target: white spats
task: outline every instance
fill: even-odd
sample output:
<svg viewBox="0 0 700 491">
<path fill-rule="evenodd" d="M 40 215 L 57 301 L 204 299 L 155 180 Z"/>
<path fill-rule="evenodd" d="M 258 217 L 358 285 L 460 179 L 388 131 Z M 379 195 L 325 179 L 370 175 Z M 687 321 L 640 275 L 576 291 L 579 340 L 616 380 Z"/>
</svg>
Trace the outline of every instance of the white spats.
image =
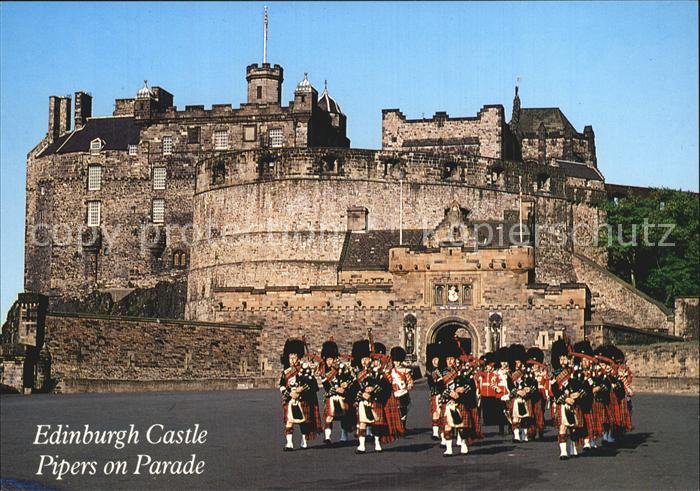
<svg viewBox="0 0 700 491">
<path fill-rule="evenodd" d="M 432 429 L 432 436 L 436 438 L 440 438 L 439 427 L 437 426 L 433 426 Z"/>
<path fill-rule="evenodd" d="M 573 457 L 574 457 L 578 456 L 578 452 L 576 444 L 574 441 L 569 440 L 568 443 L 569 455 Z"/>
<path fill-rule="evenodd" d="M 375 451 L 380 452 L 382 452 L 382 448 L 380 442 L 380 437 L 376 436 L 374 436 L 375 450 Z"/>
<path fill-rule="evenodd" d="M 293 435 L 291 434 L 287 434 L 286 437 L 286 443 L 285 448 L 289 449 L 293 449 L 293 443 L 292 439 Z"/>
<path fill-rule="evenodd" d="M 513 430 L 514 436 L 514 440 L 518 442 L 522 441 L 521 440 L 521 438 L 520 429 L 515 429 Z"/>
<path fill-rule="evenodd" d="M 447 440 L 445 438 L 444 433 L 441 433 L 440 435 L 441 441 L 440 445 L 442 446 L 446 446 L 447 444 Z"/>
<path fill-rule="evenodd" d="M 468 447 L 466 441 L 462 440 L 461 444 L 460 445 L 460 453 L 463 454 L 467 454 L 468 452 Z"/>
<path fill-rule="evenodd" d="M 358 436 L 359 444 L 357 448 L 357 451 L 361 452 L 365 452 L 366 451 L 365 446 L 366 437 L 364 436 Z"/>
<path fill-rule="evenodd" d="M 331 428 L 327 428 L 324 430 L 325 440 L 331 440 L 332 433 L 332 429 Z"/>
<path fill-rule="evenodd" d="M 559 442 L 560 452 L 560 457 L 568 457 L 567 446 L 567 442 L 561 442 L 560 444 Z"/>
<path fill-rule="evenodd" d="M 453 455 L 453 441 L 451 440 L 446 440 L 446 449 L 443 455 L 448 456 Z"/>
<path fill-rule="evenodd" d="M 300 447 L 303 449 L 306 449 L 307 447 L 307 441 L 306 436 L 302 434 Z"/>
<path fill-rule="evenodd" d="M 528 442 L 529 441 L 528 430 L 526 429 L 524 430 L 522 430 L 522 439 L 524 442 Z"/>
<path fill-rule="evenodd" d="M 461 446 L 463 441 L 460 433 L 458 431 L 457 434 L 456 442 L 458 446 Z"/>
<path fill-rule="evenodd" d="M 345 442 L 348 441 L 348 433 L 343 429 L 341 429 L 341 433 L 340 440 L 341 442 Z"/>
</svg>

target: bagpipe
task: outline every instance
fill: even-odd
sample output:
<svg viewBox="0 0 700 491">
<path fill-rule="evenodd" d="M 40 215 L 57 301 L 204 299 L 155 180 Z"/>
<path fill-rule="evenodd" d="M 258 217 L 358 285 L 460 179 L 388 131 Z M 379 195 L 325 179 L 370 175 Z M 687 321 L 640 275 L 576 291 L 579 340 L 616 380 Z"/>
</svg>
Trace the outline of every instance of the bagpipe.
<svg viewBox="0 0 700 491">
<path fill-rule="evenodd" d="M 391 357 L 375 352 L 374 341 L 371 328 L 368 328 L 368 336 L 370 348 L 370 358 L 373 360 L 380 360 L 379 367 L 372 364 L 364 369 L 364 371 L 357 379 L 359 386 L 359 390 L 357 395 L 358 405 L 358 416 L 360 423 L 367 424 L 372 424 L 382 419 L 375 404 L 381 402 L 381 398 L 385 396 L 384 392 L 388 388 L 381 385 L 390 384 L 390 380 L 385 376 L 391 370 Z M 368 398 L 364 398 L 364 394 L 369 394 Z"/>
</svg>

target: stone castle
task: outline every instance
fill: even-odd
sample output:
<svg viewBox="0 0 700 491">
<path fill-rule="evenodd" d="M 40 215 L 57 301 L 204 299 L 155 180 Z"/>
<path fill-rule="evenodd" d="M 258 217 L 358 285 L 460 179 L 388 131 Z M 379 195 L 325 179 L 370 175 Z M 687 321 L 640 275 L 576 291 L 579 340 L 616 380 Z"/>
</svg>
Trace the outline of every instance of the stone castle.
<svg viewBox="0 0 700 491">
<path fill-rule="evenodd" d="M 381 150 L 353 149 L 346 135 L 346 116 L 325 87 L 320 96 L 305 74 L 287 107 L 282 104 L 283 67 L 264 63 L 246 67 L 247 100 L 236 109 L 229 104 L 175 108 L 173 93 L 145 82 L 134 98 L 117 99 L 112 116 L 92 116 L 92 96 L 82 91 L 71 97 L 50 96 L 48 133 L 28 155 L 26 187 L 25 290 L 9 314 L 3 333 L 3 384 L 26 389 L 137 390 L 133 384 L 211 380 L 210 386 L 227 386 L 227 380 L 248 386 L 276 372 L 285 338 L 305 335 L 312 350 L 332 336 L 345 351 L 370 328 L 386 346 L 402 345 L 417 364 L 429 342 L 458 335 L 475 355 L 515 342 L 546 348 L 565 332 L 570 338 L 678 340 L 694 329 L 698 301 L 679 299 L 674 312 L 607 272 L 606 248 L 596 242 L 598 226 L 606 221 L 601 205 L 613 196 L 635 192 L 634 188 L 606 184 L 597 164 L 595 136 L 591 125 L 578 132 L 559 108 L 523 108 L 516 88 L 509 122 L 503 105 L 486 105 L 473 117 L 453 117 L 438 111 L 432 118 L 408 119 L 397 109 L 382 110 Z M 108 311 L 84 302 L 97 295 L 109 300 Z M 115 307 L 130 301 L 130 317 Z"/>
</svg>

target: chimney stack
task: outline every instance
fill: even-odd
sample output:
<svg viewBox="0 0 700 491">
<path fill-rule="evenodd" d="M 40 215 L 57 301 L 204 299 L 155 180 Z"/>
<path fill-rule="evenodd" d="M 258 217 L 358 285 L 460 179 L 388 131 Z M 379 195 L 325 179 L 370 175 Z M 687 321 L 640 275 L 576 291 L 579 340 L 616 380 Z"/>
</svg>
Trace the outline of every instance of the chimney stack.
<svg viewBox="0 0 700 491">
<path fill-rule="evenodd" d="M 74 129 L 78 130 L 86 124 L 87 119 L 92 116 L 92 96 L 83 91 L 79 91 L 74 93 L 75 101 Z"/>
</svg>

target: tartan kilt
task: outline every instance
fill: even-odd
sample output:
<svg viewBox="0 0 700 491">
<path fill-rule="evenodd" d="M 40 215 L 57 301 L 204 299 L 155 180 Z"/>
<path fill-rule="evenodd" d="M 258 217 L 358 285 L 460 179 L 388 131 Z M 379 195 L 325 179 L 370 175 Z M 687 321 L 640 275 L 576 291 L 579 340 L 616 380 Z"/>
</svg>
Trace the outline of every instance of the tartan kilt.
<svg viewBox="0 0 700 491">
<path fill-rule="evenodd" d="M 621 427 L 622 423 L 622 417 L 620 405 L 618 400 L 615 394 L 611 392 L 610 397 L 610 402 L 605 406 L 606 416 L 606 421 L 609 426 L 613 429 Z"/>
<path fill-rule="evenodd" d="M 462 431 L 463 436 L 467 442 L 467 444 L 471 444 L 476 441 L 483 438 L 483 435 L 481 431 L 481 425 L 478 407 L 468 409 L 464 404 L 459 403 L 456 406 L 465 423 L 464 427 L 458 428 L 452 428 L 458 431 Z M 445 415 L 446 404 L 442 410 L 444 425 L 445 428 L 447 425 L 447 418 Z"/>
<path fill-rule="evenodd" d="M 592 405 L 590 426 L 586 429 L 588 429 L 589 438 L 594 439 L 602 437 L 604 431 L 603 426 L 606 420 L 606 414 L 605 405 L 601 402 L 594 400 Z"/>
<path fill-rule="evenodd" d="M 442 408 L 438 406 L 437 400 L 439 396 L 431 395 L 430 400 L 430 415 L 432 422 L 433 426 L 445 426 L 442 422 Z M 437 419 L 434 418 L 434 414 L 438 413 L 439 415 Z"/>
<path fill-rule="evenodd" d="M 574 406 L 574 411 L 576 416 L 576 420 L 577 420 L 580 426 L 576 427 L 570 427 L 573 428 L 582 428 L 585 424 L 585 419 L 584 415 L 579 406 Z M 556 403 L 556 410 L 554 416 L 554 422 L 557 428 L 560 428 L 562 424 L 561 415 L 561 411 L 562 405 Z"/>
<path fill-rule="evenodd" d="M 313 440 L 318 432 L 323 428 L 318 405 L 316 398 L 314 396 L 314 399 L 310 401 L 302 399 L 299 400 L 300 405 L 306 419 L 304 423 L 299 423 L 302 433 L 306 434 L 309 441 Z M 286 429 L 288 417 L 287 418 L 289 402 L 283 404 L 283 422 Z"/>
<path fill-rule="evenodd" d="M 545 427 L 544 405 L 544 401 L 542 399 L 532 402 L 532 423 L 529 429 L 533 430 L 531 433 L 538 431 L 542 431 Z"/>
<path fill-rule="evenodd" d="M 402 436 L 404 432 L 398 404 L 396 398 L 392 395 L 383 406 L 379 401 L 372 401 L 372 410 L 376 417 L 374 423 L 367 423 L 373 428 L 373 432 L 376 436 L 380 436 L 381 443 L 390 443 Z M 357 405 L 357 423 L 360 424 L 359 402 Z"/>
<path fill-rule="evenodd" d="M 323 420 L 325 421 L 331 414 L 331 397 L 326 397 L 324 403 Z M 349 411 L 349 406 L 344 398 L 345 404 L 345 410 L 343 415 L 335 415 L 333 418 L 334 421 L 340 421 L 345 418 Z"/>
<path fill-rule="evenodd" d="M 632 427 L 631 420 L 631 416 L 629 410 L 628 402 L 626 398 L 622 398 L 619 402 L 620 411 L 621 417 L 621 429 L 625 431 L 630 431 Z"/>
</svg>

